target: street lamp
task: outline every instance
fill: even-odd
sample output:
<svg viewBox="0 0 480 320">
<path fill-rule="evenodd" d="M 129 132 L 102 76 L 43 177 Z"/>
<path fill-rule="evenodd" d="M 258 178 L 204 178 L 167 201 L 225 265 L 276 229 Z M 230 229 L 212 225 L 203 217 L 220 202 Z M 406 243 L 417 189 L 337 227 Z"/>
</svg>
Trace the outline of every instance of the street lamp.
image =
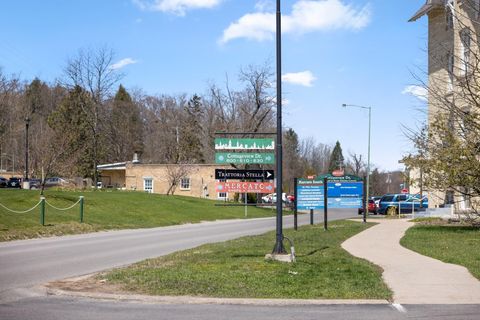
<svg viewBox="0 0 480 320">
<path fill-rule="evenodd" d="M 272 254 L 286 254 L 286 251 L 283 245 L 283 219 L 282 196 L 282 181 L 283 177 L 282 172 L 282 115 L 282 90 L 281 67 L 281 9 L 280 0 L 276 0 L 276 76 L 277 94 L 276 98 L 277 108 L 277 120 L 276 124 L 277 128 L 276 133 L 276 173 L 277 177 L 276 184 L 276 241 Z"/>
<path fill-rule="evenodd" d="M 368 109 L 369 113 L 369 117 L 368 136 L 368 145 L 367 166 L 367 173 L 366 184 L 367 184 L 366 188 L 365 205 L 363 213 L 363 221 L 365 224 L 366 220 L 366 216 L 368 209 L 369 192 L 370 170 L 370 151 L 371 129 L 371 107 L 357 105 L 349 104 L 342 104 L 342 107 L 346 108 L 347 107 L 355 107 L 364 109 Z"/>
<path fill-rule="evenodd" d="M 29 149 L 28 144 L 28 131 L 30 122 L 30 118 L 26 116 L 25 121 L 25 127 L 26 131 L 25 138 L 25 181 L 28 181 L 28 175 L 29 171 L 28 164 L 28 153 Z"/>
</svg>

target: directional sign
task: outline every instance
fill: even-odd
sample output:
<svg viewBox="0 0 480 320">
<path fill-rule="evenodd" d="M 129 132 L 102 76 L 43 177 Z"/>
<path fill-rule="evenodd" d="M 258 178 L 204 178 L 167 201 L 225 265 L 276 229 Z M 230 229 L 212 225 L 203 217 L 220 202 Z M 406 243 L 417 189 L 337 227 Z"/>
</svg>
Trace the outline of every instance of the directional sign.
<svg viewBox="0 0 480 320">
<path fill-rule="evenodd" d="M 308 180 L 302 179 L 298 179 L 297 186 L 297 210 L 316 210 L 324 208 L 324 186 L 322 181 Z"/>
<path fill-rule="evenodd" d="M 215 150 L 240 150 L 244 151 L 251 150 L 274 150 L 275 146 L 275 143 L 273 139 L 242 139 L 220 138 L 215 138 Z"/>
<path fill-rule="evenodd" d="M 269 182 L 220 182 L 216 184 L 216 191 L 220 193 L 227 192 L 250 193 L 274 193 L 274 184 Z"/>
<path fill-rule="evenodd" d="M 363 182 L 359 181 L 348 182 L 342 181 L 343 182 L 327 182 L 328 192 L 328 198 L 337 198 L 342 197 L 349 198 L 361 198 L 363 195 Z"/>
<path fill-rule="evenodd" d="M 274 180 L 274 170 L 244 170 L 222 169 L 215 169 L 215 179 L 220 180 L 241 179 L 239 180 L 253 179 Z"/>
<path fill-rule="evenodd" d="M 275 164 L 275 158 L 274 153 L 215 153 L 215 162 L 218 164 L 223 164 L 227 163 L 236 164 Z"/>
</svg>

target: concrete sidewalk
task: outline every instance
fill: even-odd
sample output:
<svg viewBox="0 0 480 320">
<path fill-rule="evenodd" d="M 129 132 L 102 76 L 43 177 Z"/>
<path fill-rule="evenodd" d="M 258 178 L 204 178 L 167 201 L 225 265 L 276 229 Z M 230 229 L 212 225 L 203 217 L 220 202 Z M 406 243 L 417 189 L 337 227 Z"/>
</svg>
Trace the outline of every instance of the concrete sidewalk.
<svg viewBox="0 0 480 320">
<path fill-rule="evenodd" d="M 403 220 L 386 219 L 377 221 L 380 223 L 343 242 L 342 247 L 353 255 L 368 260 L 384 269 L 383 276 L 384 280 L 394 293 L 394 302 L 402 304 L 480 304 L 480 281 L 473 277 L 465 267 L 444 263 L 438 260 L 424 256 L 402 247 L 399 243 L 405 232 L 413 223 Z"/>
</svg>

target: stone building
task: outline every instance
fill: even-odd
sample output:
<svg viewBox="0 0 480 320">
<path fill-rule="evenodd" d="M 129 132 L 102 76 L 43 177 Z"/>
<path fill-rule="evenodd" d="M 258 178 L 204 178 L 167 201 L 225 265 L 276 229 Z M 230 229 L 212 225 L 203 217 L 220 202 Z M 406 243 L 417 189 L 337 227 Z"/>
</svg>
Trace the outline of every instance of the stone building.
<svg viewBox="0 0 480 320">
<path fill-rule="evenodd" d="M 480 59 L 478 59 L 479 48 L 478 41 L 478 33 L 480 26 L 480 0 L 426 0 L 424 4 L 409 21 L 413 22 L 425 16 L 428 20 L 428 120 L 430 125 L 435 121 L 434 116 L 447 110 L 446 105 L 461 106 L 466 113 L 470 112 L 473 104 L 465 99 L 465 88 L 470 87 L 468 81 L 476 83 L 478 79 L 474 69 L 478 72 Z M 447 190 L 429 190 L 429 206 L 434 207 L 449 205 L 455 205 L 457 209 L 468 209 L 470 204 L 468 197 Z M 458 125 L 458 121 L 449 120 L 449 125 Z M 472 89 L 476 90 L 478 86 Z"/>
<path fill-rule="evenodd" d="M 100 179 L 103 188 L 118 188 L 126 190 L 135 190 L 161 194 L 172 194 L 172 188 L 174 188 L 175 195 L 180 195 L 213 199 L 229 199 L 234 196 L 226 193 L 217 193 L 215 187 L 216 182 L 215 177 L 215 169 L 227 169 L 232 167 L 230 165 L 208 164 L 144 164 L 135 159 L 132 161 L 100 165 L 97 167 L 100 173 Z"/>
</svg>

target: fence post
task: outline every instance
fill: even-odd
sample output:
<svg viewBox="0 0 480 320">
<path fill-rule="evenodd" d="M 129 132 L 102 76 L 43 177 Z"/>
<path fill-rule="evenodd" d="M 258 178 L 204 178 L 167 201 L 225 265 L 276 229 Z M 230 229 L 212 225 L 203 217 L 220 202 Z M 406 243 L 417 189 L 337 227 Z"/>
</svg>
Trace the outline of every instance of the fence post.
<svg viewBox="0 0 480 320">
<path fill-rule="evenodd" d="M 45 198 L 46 197 L 42 196 L 40 198 L 41 205 L 40 203 L 40 224 L 43 226 L 45 226 Z"/>
<path fill-rule="evenodd" d="M 80 223 L 83 223 L 84 209 L 84 196 L 80 196 Z"/>
</svg>

